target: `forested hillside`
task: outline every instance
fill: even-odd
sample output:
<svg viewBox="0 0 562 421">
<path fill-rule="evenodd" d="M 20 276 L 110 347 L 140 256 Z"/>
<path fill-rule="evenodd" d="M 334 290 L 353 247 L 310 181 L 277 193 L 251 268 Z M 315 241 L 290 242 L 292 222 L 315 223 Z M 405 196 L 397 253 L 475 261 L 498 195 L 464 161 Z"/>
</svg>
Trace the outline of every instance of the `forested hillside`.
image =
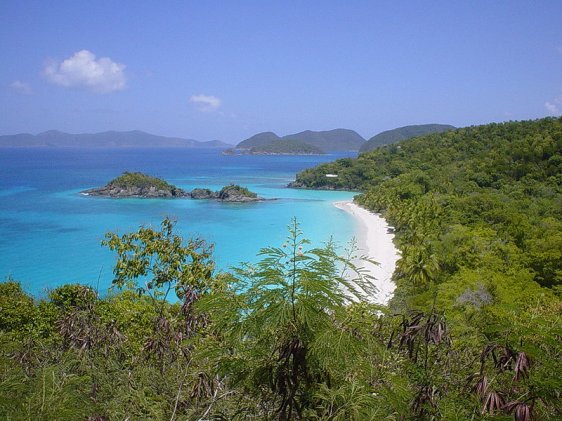
<svg viewBox="0 0 562 421">
<path fill-rule="evenodd" d="M 236 145 L 236 148 L 243 149 L 249 149 L 253 147 L 260 147 L 268 145 L 273 142 L 277 141 L 281 138 L 272 132 L 263 132 L 255 135 L 243 141 Z"/>
<path fill-rule="evenodd" d="M 366 303 L 350 279 L 367 288 L 364 275 L 330 245 L 317 249 L 305 240 L 296 221 L 291 222 L 287 243 L 262 250 L 260 263 L 232 269 L 230 273 L 215 273 L 211 249 L 198 239 L 185 241 L 175 234 L 172 221 L 165 219 L 160 229 L 146 228 L 124 235 L 108 233 L 103 244 L 117 255 L 113 292 L 102 298 L 88 287 L 69 285 L 55 289 L 43 300 L 32 299 L 14 282 L 0 283 L 0 417 L 8 419 L 107 420 L 111 419 L 358 420 L 558 420 L 562 418 L 562 310 L 561 289 L 562 211 L 562 120 L 553 118 L 467 128 L 416 138 L 298 174 L 298 186 L 359 189 L 358 203 L 383 214 L 396 229 L 396 240 L 402 254 L 394 277 L 398 287 L 388 309 Z M 166 301 L 175 293 L 178 301 Z"/>
<path fill-rule="evenodd" d="M 325 152 L 334 151 L 352 151 L 359 150 L 361 146 L 365 143 L 365 139 L 353 130 L 345 129 L 333 129 L 335 130 L 321 131 L 313 131 L 307 130 L 299 133 L 288 135 L 282 138 L 286 140 L 297 141 L 309 144 L 318 148 Z"/>
<path fill-rule="evenodd" d="M 263 146 L 255 146 L 250 149 L 250 153 L 255 154 L 322 154 L 326 153 L 317 147 L 297 140 L 278 139 L 278 140 Z"/>
<path fill-rule="evenodd" d="M 367 140 L 360 148 L 360 153 L 369 151 L 381 146 L 395 143 L 399 141 L 432 133 L 437 133 L 455 129 L 455 127 L 450 125 L 436 124 L 426 124 L 422 125 L 414 125 L 406 126 L 390 130 L 384 131 Z"/>
<path fill-rule="evenodd" d="M 353 159 L 344 159 L 302 172 L 297 177 L 296 184 L 301 187 L 351 189 L 364 191 L 355 200 L 369 209 L 382 213 L 396 229 L 398 244 L 402 254 L 395 277 L 398 286 L 391 307 L 399 313 L 437 309 L 446 317 L 457 344 L 464 343 L 461 354 L 480 345 L 483 359 L 494 345 L 517 350 L 533 358 L 535 370 L 544 370 L 542 379 L 532 376 L 536 383 L 527 392 L 527 400 L 536 402 L 530 397 L 539 390 L 559 396 L 561 384 L 555 377 L 548 375 L 548 360 L 556 364 L 556 372 L 560 371 L 561 344 L 562 238 L 562 119 L 547 118 L 535 121 L 513 122 L 466 128 L 439 134 L 433 134 L 377 149 Z M 498 392 L 503 403 L 506 398 L 505 392 Z M 326 177 L 328 173 L 339 177 Z"/>
<path fill-rule="evenodd" d="M 304 148 L 308 148 L 316 153 L 323 153 L 332 151 L 357 151 L 366 142 L 359 134 L 352 130 L 346 129 L 335 129 L 327 131 L 314 131 L 308 130 L 301 132 L 280 137 L 272 132 L 265 132 L 257 134 L 239 143 L 235 148 L 243 150 L 249 149 L 258 152 L 265 150 L 272 151 L 279 149 L 284 153 L 288 151 L 295 151 L 300 154 Z"/>
</svg>

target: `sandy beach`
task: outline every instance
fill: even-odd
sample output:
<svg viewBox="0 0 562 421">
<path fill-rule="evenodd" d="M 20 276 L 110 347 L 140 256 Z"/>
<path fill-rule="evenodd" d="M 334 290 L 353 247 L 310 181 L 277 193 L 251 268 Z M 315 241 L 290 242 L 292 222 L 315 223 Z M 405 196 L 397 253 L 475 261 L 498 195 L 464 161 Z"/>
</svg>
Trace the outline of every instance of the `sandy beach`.
<svg viewBox="0 0 562 421">
<path fill-rule="evenodd" d="M 387 304 L 394 292 L 395 286 L 391 279 L 395 268 L 396 262 L 399 258 L 399 252 L 396 248 L 393 242 L 394 235 L 388 231 L 390 227 L 382 217 L 363 208 L 350 201 L 343 201 L 339 202 L 334 202 L 334 206 L 352 215 L 357 220 L 357 227 L 356 238 L 359 249 L 359 253 L 379 263 L 378 266 L 366 261 L 358 262 L 354 262 L 357 266 L 365 269 L 369 274 L 375 278 L 373 282 L 378 291 L 374 297 L 369 297 L 372 302 L 380 304 Z"/>
</svg>

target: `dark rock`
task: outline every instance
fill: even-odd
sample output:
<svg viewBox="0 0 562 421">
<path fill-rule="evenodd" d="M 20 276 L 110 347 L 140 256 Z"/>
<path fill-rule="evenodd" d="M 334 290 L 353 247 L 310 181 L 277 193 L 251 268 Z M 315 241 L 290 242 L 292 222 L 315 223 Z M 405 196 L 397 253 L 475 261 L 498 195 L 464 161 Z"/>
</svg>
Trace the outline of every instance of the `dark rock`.
<svg viewBox="0 0 562 421">
<path fill-rule="evenodd" d="M 149 176 L 138 172 L 133 173 L 129 172 L 125 172 L 120 176 L 111 181 L 104 187 L 87 190 L 81 194 L 92 196 L 98 196 L 114 198 L 185 198 L 215 200 L 227 202 L 251 202 L 263 200 L 243 186 L 233 185 L 223 187 L 220 191 L 216 192 L 206 188 L 197 188 L 190 192 L 185 191 L 158 178 Z"/>
<path fill-rule="evenodd" d="M 216 199 L 218 196 L 217 192 L 214 192 L 209 189 L 203 188 L 195 188 L 195 189 L 191 191 L 191 198 L 194 199 Z"/>
<path fill-rule="evenodd" d="M 189 193 L 161 179 L 138 172 L 126 172 L 109 182 L 105 187 L 91 189 L 83 192 L 83 194 L 95 196 L 100 196 L 116 198 L 124 198 L 128 197 L 143 198 L 167 198 L 190 197 Z"/>
<path fill-rule="evenodd" d="M 173 198 L 190 197 L 190 193 L 176 187 L 169 189 L 158 189 L 154 186 L 144 187 L 121 187 L 108 185 L 104 187 L 87 190 L 83 192 L 83 194 L 93 196 L 98 196 L 116 198 Z"/>
<path fill-rule="evenodd" d="M 253 202 L 263 200 L 254 193 L 243 187 L 235 185 L 227 186 L 222 188 L 220 192 L 218 192 L 218 200 L 225 202 Z"/>
</svg>

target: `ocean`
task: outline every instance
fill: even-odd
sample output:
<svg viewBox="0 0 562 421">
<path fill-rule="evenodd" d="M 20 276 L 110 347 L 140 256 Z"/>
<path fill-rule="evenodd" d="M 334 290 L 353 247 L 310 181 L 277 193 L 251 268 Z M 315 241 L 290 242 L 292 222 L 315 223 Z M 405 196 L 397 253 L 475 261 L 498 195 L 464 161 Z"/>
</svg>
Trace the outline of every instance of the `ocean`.
<svg viewBox="0 0 562 421">
<path fill-rule="evenodd" d="M 285 187 L 300 170 L 342 157 L 355 156 L 350 153 L 315 156 L 224 156 L 217 150 L 181 149 L 117 149 L 109 150 L 39 149 L 0 149 L 0 280 L 10 278 L 20 282 L 26 291 L 40 297 L 50 289 L 65 283 L 80 283 L 93 286 L 103 294 L 111 285 L 115 254 L 100 245 L 105 233 L 111 231 L 121 234 L 137 230 L 141 226 L 157 226 L 166 215 L 177 221 L 176 230 L 183 238 L 200 237 L 215 245 L 214 257 L 218 270 L 226 270 L 243 262 L 255 262 L 260 248 L 281 245 L 287 236 L 287 227 L 295 216 L 306 238 L 312 241 L 311 247 L 321 246 L 332 237 L 343 249 L 353 237 L 357 225 L 350 215 L 332 205 L 333 201 L 350 200 L 354 193 L 344 192 L 295 190 Z M 80 195 L 81 190 L 104 185 L 124 171 L 139 171 L 162 178 L 179 187 L 188 190 L 198 187 L 218 190 L 225 185 L 240 184 L 270 201 L 243 204 L 185 199 L 110 199 Z"/>
</svg>

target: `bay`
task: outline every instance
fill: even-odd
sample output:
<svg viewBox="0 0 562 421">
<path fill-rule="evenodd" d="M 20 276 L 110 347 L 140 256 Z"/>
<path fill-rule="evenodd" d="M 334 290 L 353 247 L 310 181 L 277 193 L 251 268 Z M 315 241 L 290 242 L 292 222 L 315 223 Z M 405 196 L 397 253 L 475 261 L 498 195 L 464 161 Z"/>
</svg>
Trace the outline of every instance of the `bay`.
<svg viewBox="0 0 562 421">
<path fill-rule="evenodd" d="M 106 232 L 114 231 L 120 234 L 136 230 L 141 226 L 157 226 L 166 215 L 177 221 L 176 229 L 184 238 L 200 237 L 215 245 L 214 257 L 220 270 L 226 270 L 243 262 L 255 261 L 261 247 L 282 245 L 287 235 L 287 227 L 293 218 L 297 218 L 305 237 L 312 241 L 311 246 L 320 246 L 331 238 L 343 246 L 350 241 L 356 228 L 352 217 L 331 205 L 335 201 L 350 200 L 353 192 L 310 191 L 285 188 L 298 171 L 354 153 L 317 156 L 226 156 L 215 150 L 181 149 L 115 149 L 111 150 L 79 149 L 2 149 L 0 153 L 0 278 L 18 280 L 28 292 L 41 296 L 48 290 L 65 283 L 77 282 L 93 286 L 103 293 L 111 284 L 115 256 L 100 244 Z M 151 199 L 117 199 L 97 198 L 80 195 L 82 190 L 103 185 L 124 171 L 141 171 L 164 179 L 186 190 L 199 187 L 217 190 L 227 184 L 240 184 L 270 200 L 258 203 L 236 204 L 211 201 Z"/>
</svg>

